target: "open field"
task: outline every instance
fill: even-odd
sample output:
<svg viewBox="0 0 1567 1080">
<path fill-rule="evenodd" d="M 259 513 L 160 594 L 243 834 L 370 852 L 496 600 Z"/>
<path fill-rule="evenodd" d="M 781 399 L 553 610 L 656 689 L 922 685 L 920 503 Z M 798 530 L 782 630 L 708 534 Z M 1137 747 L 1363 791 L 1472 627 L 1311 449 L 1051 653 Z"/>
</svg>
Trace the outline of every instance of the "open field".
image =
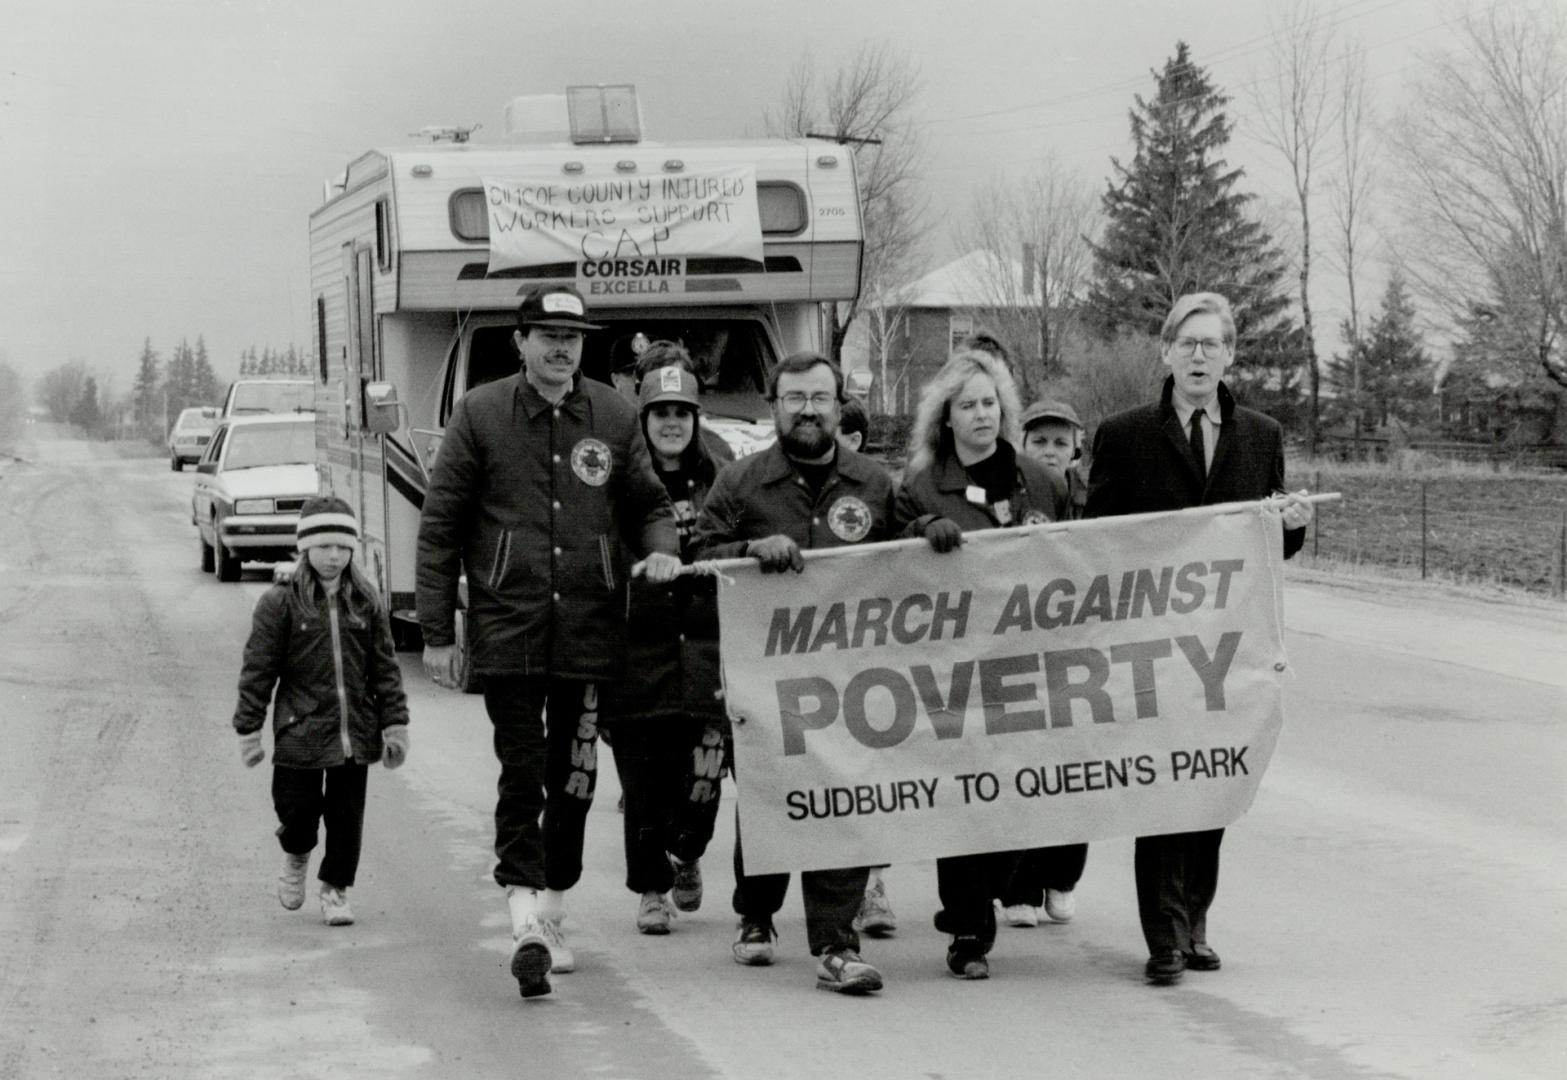
<svg viewBox="0 0 1567 1080">
<path fill-rule="evenodd" d="M 1315 492 L 1342 492 L 1343 502 L 1321 507 L 1305 552 L 1319 565 L 1330 568 L 1333 563 L 1372 564 L 1419 576 L 1424 564 L 1426 576 L 1464 582 L 1505 585 L 1549 595 L 1560 595 L 1567 528 L 1567 477 L 1464 469 L 1414 473 L 1360 466 L 1314 467 L 1308 464 L 1291 468 L 1291 487 L 1308 486 Z"/>
</svg>

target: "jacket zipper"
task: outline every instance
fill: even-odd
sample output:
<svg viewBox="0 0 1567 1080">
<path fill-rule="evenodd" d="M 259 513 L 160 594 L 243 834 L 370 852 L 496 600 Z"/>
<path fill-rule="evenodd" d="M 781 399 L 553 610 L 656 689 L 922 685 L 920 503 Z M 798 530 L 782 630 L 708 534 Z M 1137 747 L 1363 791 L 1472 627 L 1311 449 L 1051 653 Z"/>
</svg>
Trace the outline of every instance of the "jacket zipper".
<svg viewBox="0 0 1567 1080">
<path fill-rule="evenodd" d="M 337 598 L 334 594 L 329 601 L 329 614 L 336 692 L 338 700 L 340 724 L 340 737 L 346 762 L 353 762 L 353 753 L 349 731 L 349 718 L 343 668 L 343 659 L 340 635 L 339 611 Z"/>
<path fill-rule="evenodd" d="M 615 577 L 611 561 L 610 546 L 607 537 L 601 534 L 598 538 L 598 543 L 601 559 L 601 564 L 604 582 L 607 590 L 612 592 L 615 588 Z"/>
<path fill-rule="evenodd" d="M 506 564 L 509 560 L 509 555 L 511 532 L 508 528 L 497 538 L 491 574 L 488 583 L 491 589 L 497 589 L 506 569 Z"/>
</svg>

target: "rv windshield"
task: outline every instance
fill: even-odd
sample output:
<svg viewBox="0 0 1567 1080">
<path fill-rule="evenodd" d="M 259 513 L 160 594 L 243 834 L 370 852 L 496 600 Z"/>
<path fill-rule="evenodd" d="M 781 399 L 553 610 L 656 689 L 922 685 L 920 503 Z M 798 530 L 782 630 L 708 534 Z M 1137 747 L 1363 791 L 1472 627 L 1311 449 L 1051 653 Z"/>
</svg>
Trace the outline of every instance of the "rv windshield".
<svg viewBox="0 0 1567 1080">
<path fill-rule="evenodd" d="M 229 410 L 231 415 L 303 412 L 312 412 L 314 408 L 314 384 L 310 382 L 247 382 L 237 384 L 234 389 Z"/>
<path fill-rule="evenodd" d="M 269 466 L 313 463 L 316 455 L 314 422 L 302 421 L 295 423 L 271 423 L 241 426 L 237 425 L 228 434 L 226 455 L 223 467 L 225 471 Z"/>
</svg>

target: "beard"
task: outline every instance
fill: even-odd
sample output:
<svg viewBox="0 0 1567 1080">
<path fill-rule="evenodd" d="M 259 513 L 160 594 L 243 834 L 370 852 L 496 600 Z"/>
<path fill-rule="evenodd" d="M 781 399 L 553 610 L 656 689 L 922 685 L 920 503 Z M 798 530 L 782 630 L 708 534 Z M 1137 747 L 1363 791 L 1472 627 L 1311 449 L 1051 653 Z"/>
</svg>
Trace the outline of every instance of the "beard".
<svg viewBox="0 0 1567 1080">
<path fill-rule="evenodd" d="M 779 441 L 786 454 L 791 457 L 805 459 L 817 458 L 827 453 L 835 441 L 835 435 L 819 421 L 814 424 L 797 420 L 789 431 L 781 435 Z"/>
</svg>

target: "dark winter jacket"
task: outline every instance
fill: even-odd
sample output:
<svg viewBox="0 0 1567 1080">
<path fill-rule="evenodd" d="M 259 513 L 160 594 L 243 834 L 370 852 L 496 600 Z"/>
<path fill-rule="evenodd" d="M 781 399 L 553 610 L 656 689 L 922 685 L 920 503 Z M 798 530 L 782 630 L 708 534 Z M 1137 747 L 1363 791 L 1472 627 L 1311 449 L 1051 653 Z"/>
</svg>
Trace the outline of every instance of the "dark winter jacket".
<svg viewBox="0 0 1567 1080">
<path fill-rule="evenodd" d="M 1070 510 L 1066 483 L 1060 475 L 1015 450 L 1006 440 L 999 440 L 995 453 L 1011 461 L 1014 483 L 1004 509 L 1005 520 L 998 514 L 999 506 L 969 499 L 970 482 L 965 469 L 948 444 L 929 466 L 904 480 L 898 492 L 895 511 L 895 524 L 904 536 L 919 537 L 933 518 L 943 517 L 953 520 L 966 532 L 1006 526 L 1069 520 Z"/>
<path fill-rule="evenodd" d="M 1238 406 L 1222 382 L 1218 390 L 1221 420 L 1211 465 L 1205 477 L 1173 406 L 1173 377 L 1167 377 L 1160 402 L 1117 413 L 1100 424 L 1094 440 L 1086 516 L 1097 517 L 1173 510 L 1227 502 L 1257 500 L 1285 490 L 1285 461 L 1281 426 L 1269 416 Z M 1305 528 L 1283 531 L 1283 553 L 1287 559 L 1301 549 Z"/>
<path fill-rule="evenodd" d="M 694 544 L 699 559 L 743 558 L 748 542 L 777 534 L 789 535 L 802 549 L 830 548 L 885 540 L 893 536 L 893 487 L 891 477 L 881 465 L 869 457 L 839 447 L 834 468 L 818 496 L 813 494 L 783 451 L 777 442 L 721 470 L 698 518 Z"/>
<path fill-rule="evenodd" d="M 680 716 L 722 719 L 725 714 L 720 694 L 716 578 L 684 575 L 671 584 L 655 585 L 640 577 L 631 582 L 628 619 L 627 666 L 625 680 L 607 690 L 604 716 L 616 719 L 644 720 Z M 683 561 L 694 561 L 691 532 L 720 466 L 735 459 L 721 439 L 714 444 L 694 437 L 686 459 L 687 489 L 672 493 Z"/>
<path fill-rule="evenodd" d="M 678 552 L 670 500 L 652 468 L 635 407 L 611 387 L 580 377 L 558 407 L 543 399 L 520 374 L 473 389 L 458 402 L 446 429 L 422 512 L 418 541 L 416 600 L 426 643 L 437 646 L 452 644 L 459 572 L 467 571 L 468 633 L 474 671 L 481 674 L 533 674 L 606 681 L 622 676 L 625 650 L 626 569 L 637 555 Z"/>
<path fill-rule="evenodd" d="M 336 595 L 329 598 L 320 612 L 306 612 L 294 601 L 290 584 L 273 585 L 255 605 L 251 635 L 246 645 L 233 726 L 241 736 L 259 731 L 265 722 L 268 706 L 272 705 L 275 765 L 322 769 L 353 761 L 364 765 L 382 758 L 382 729 L 408 723 L 408 711 L 387 616 L 370 608 L 355 609 L 343 604 Z"/>
</svg>

